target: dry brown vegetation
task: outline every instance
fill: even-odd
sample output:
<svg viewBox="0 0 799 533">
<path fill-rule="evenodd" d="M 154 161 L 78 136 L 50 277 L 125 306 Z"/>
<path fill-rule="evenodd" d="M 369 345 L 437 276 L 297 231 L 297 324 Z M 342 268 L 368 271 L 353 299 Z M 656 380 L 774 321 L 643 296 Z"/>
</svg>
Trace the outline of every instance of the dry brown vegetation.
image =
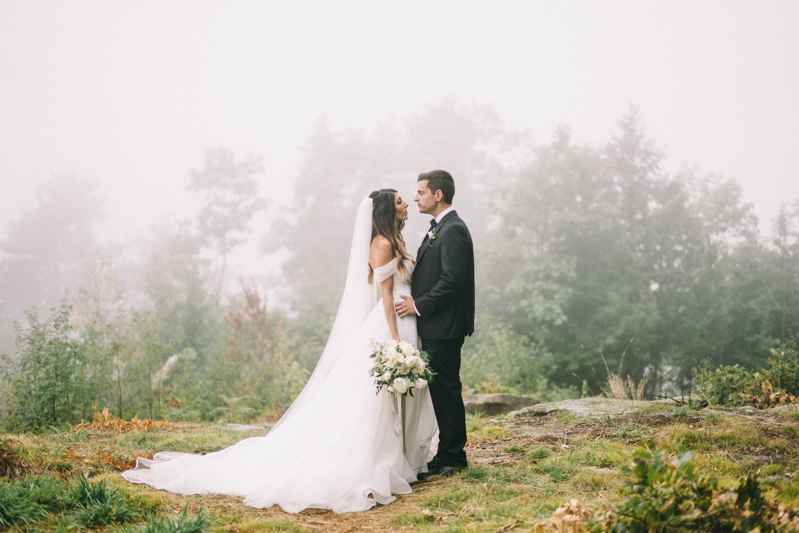
<svg viewBox="0 0 799 533">
<path fill-rule="evenodd" d="M 526 532 L 537 531 L 565 531 L 602 508 L 618 505 L 632 451 L 643 441 L 651 441 L 676 453 L 690 449 L 697 451 L 694 462 L 698 472 L 714 475 L 727 490 L 748 473 L 758 473 L 768 499 L 789 509 L 799 502 L 799 482 L 795 475 L 799 459 L 799 418 L 765 412 L 750 414 L 676 408 L 670 413 L 651 416 L 637 415 L 595 420 L 567 418 L 556 413 L 510 419 L 472 416 L 468 419 L 470 468 L 455 477 L 432 479 L 415 484 L 413 494 L 399 495 L 394 503 L 362 513 L 340 515 L 315 509 L 291 516 L 278 508 L 255 509 L 242 505 L 238 498 L 223 496 L 185 497 L 128 484 L 115 473 L 131 465 L 137 456 L 146 456 L 166 448 L 196 453 L 216 450 L 259 432 L 243 432 L 195 424 L 118 432 L 99 427 L 85 427 L 81 431 L 39 436 L 27 435 L 4 436 L 0 450 L 0 465 L 11 479 L 25 475 L 57 475 L 68 480 L 84 474 L 93 479 L 106 479 L 138 501 L 148 501 L 167 514 L 178 513 L 188 504 L 189 513 L 205 509 L 215 521 L 213 530 L 231 532 L 280 531 L 426 531 Z"/>
</svg>

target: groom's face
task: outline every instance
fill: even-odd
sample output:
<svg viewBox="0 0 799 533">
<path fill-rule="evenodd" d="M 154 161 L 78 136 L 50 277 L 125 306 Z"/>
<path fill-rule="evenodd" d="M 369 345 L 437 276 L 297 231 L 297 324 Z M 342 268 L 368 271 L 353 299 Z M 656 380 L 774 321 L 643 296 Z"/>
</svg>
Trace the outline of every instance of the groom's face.
<svg viewBox="0 0 799 533">
<path fill-rule="evenodd" d="M 417 193 L 414 199 L 418 206 L 421 214 L 429 214 L 435 211 L 439 201 L 436 195 L 432 193 L 428 186 L 428 180 L 422 180 L 417 182 Z"/>
</svg>

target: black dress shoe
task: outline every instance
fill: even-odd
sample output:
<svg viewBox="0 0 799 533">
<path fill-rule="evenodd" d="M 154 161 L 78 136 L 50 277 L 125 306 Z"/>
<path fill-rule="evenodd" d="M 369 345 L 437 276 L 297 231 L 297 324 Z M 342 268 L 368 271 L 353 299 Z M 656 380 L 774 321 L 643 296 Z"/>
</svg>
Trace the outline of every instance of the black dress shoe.
<svg viewBox="0 0 799 533">
<path fill-rule="evenodd" d="M 431 471 L 438 468 L 440 465 L 440 458 L 436 455 L 431 461 L 427 463 L 427 467 L 428 471 Z"/>
<path fill-rule="evenodd" d="M 449 465 L 439 465 L 438 467 L 426 473 L 425 477 L 438 476 L 446 476 L 453 475 L 464 470 L 466 467 L 466 465 L 455 466 Z"/>
</svg>

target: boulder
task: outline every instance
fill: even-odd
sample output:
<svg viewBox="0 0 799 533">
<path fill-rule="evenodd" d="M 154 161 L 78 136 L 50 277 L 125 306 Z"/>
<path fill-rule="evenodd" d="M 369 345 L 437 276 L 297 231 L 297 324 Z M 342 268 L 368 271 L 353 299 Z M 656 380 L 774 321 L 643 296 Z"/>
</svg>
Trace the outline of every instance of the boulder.
<svg viewBox="0 0 799 533">
<path fill-rule="evenodd" d="M 540 403 L 537 399 L 527 396 L 503 393 L 496 394 L 481 394 L 468 396 L 464 397 L 464 405 L 466 412 L 472 414 L 480 412 L 490 416 L 507 413 Z"/>
<path fill-rule="evenodd" d="M 793 404 L 783 405 L 772 408 L 771 413 L 796 415 L 799 414 L 799 403 L 795 403 Z"/>
<path fill-rule="evenodd" d="M 674 402 L 621 400 L 604 398 L 583 398 L 547 403 L 541 403 L 509 413 L 508 418 L 536 416 L 542 416 L 557 412 L 557 416 L 578 421 L 583 420 L 612 418 L 619 416 L 639 415 L 644 416 L 659 416 L 672 414 L 675 407 Z"/>
</svg>

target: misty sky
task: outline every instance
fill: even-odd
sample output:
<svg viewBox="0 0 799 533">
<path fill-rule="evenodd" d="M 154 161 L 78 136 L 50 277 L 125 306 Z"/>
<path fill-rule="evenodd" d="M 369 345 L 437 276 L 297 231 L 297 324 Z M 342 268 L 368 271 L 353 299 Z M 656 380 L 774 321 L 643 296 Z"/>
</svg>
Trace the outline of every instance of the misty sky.
<svg viewBox="0 0 799 533">
<path fill-rule="evenodd" d="M 463 103 L 493 105 L 508 127 L 528 130 L 539 144 L 548 141 L 558 124 L 567 124 L 578 142 L 603 143 L 631 101 L 638 106 L 649 135 L 665 148 L 670 171 L 685 163 L 740 180 L 765 230 L 780 202 L 799 198 L 799 2 L 788 1 L 470 2 L 333 2 L 167 2 L 0 1 L 0 233 L 21 210 L 34 206 L 34 185 L 59 172 L 71 172 L 101 183 L 108 215 L 100 236 L 114 240 L 146 227 L 160 216 L 189 216 L 196 208 L 186 190 L 189 168 L 202 168 L 205 149 L 223 144 L 239 155 L 263 154 L 266 168 L 262 191 L 269 198 L 286 198 L 301 157 L 301 148 L 320 117 L 325 116 L 333 130 L 372 129 L 378 122 L 411 115 L 449 95 Z"/>
</svg>

